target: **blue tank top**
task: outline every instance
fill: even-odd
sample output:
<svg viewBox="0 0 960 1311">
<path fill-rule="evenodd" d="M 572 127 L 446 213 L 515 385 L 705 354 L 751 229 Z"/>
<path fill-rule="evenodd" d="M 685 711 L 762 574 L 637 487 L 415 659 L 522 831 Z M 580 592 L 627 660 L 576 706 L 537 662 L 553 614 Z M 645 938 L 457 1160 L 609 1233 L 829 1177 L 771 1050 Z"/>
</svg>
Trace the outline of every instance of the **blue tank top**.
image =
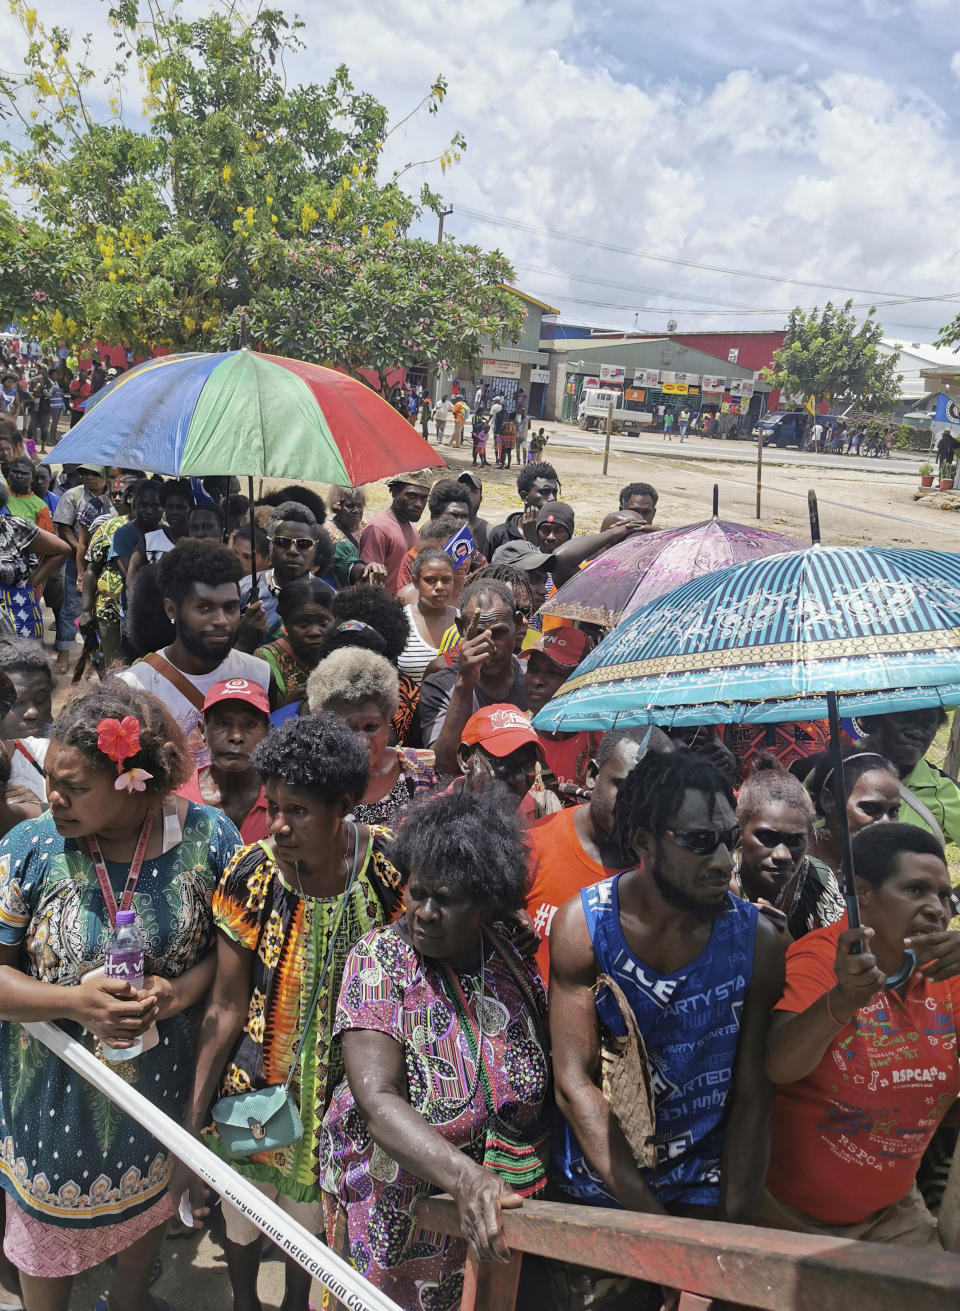
<svg viewBox="0 0 960 1311">
<path fill-rule="evenodd" d="M 744 999 L 751 982 L 758 911 L 752 904 L 728 895 L 724 909 L 716 918 L 707 947 L 697 958 L 673 974 L 658 974 L 636 957 L 624 938 L 619 915 L 618 875 L 582 890 L 580 896 L 599 971 L 615 978 L 634 1011 L 651 1063 L 655 1103 L 657 1167 L 641 1171 L 648 1186 L 663 1205 L 678 1204 L 711 1207 L 719 1205 L 722 1139 L 736 1057 Z M 580 1203 L 616 1207 L 618 1203 L 589 1165 L 570 1127 L 559 1119 L 551 1148 L 555 1181 Z M 605 987 L 598 992 L 596 1006 L 601 1025 L 621 1037 L 626 1030 L 614 999 Z"/>
</svg>

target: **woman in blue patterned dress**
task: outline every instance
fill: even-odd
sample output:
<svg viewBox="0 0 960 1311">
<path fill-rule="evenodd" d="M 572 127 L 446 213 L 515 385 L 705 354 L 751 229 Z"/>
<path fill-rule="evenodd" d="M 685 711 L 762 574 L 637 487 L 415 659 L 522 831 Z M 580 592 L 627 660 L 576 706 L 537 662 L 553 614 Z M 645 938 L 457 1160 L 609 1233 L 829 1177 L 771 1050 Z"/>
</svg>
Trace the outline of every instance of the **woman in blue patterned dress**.
<svg viewBox="0 0 960 1311">
<path fill-rule="evenodd" d="M 406 882 L 404 919 L 367 934 L 350 952 L 344 973 L 334 1031 L 341 1033 L 346 1074 L 326 1115 L 320 1156 L 329 1241 L 337 1245 L 345 1220 L 350 1256 L 361 1273 L 408 1311 L 448 1311 L 460 1303 L 467 1243 L 420 1229 L 412 1209 L 417 1198 L 446 1190 L 457 1199 L 463 1230 L 482 1258 L 506 1259 L 499 1212 L 545 1187 L 546 1113 L 550 1088 L 543 985 L 535 964 L 525 960 L 491 922 L 521 903 L 527 879 L 526 856 L 511 806 L 498 788 L 475 792 L 458 787 L 412 808 L 389 855 Z"/>
<path fill-rule="evenodd" d="M 140 1311 L 165 1305 L 147 1293 L 147 1281 L 174 1206 L 166 1188 L 172 1163 L 160 1144 L 22 1028 L 25 1021 L 55 1021 L 92 1051 L 146 1034 L 142 1054 L 113 1067 L 164 1112 L 178 1120 L 194 1073 L 189 1009 L 202 999 L 213 977 L 211 895 L 241 838 L 224 814 L 171 795 L 190 774 L 188 748 L 181 732 L 158 700 L 111 678 L 71 700 L 52 725 L 46 763 L 49 812 L 15 827 L 0 844 L 0 1183 L 8 1199 L 4 1252 L 20 1271 L 26 1311 L 67 1311 L 73 1275 L 116 1255 L 117 1268 L 108 1311 Z M 116 906 L 132 905 L 146 946 L 144 987 L 135 993 L 126 982 L 87 974 L 103 965 L 106 942 Z M 126 896 L 140 851 L 140 871 L 131 896 Z"/>
</svg>

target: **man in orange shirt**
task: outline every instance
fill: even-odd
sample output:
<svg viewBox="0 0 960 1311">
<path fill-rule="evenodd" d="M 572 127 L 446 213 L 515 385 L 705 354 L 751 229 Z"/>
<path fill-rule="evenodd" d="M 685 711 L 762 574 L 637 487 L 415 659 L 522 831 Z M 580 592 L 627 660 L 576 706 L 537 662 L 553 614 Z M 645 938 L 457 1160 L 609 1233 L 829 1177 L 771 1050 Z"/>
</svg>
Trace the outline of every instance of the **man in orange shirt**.
<svg viewBox="0 0 960 1311">
<path fill-rule="evenodd" d="M 620 786 L 638 761 L 648 751 L 670 752 L 674 748 L 662 730 L 642 728 L 608 731 L 601 740 L 594 760 L 588 766 L 589 803 L 569 808 L 534 822 L 528 833 L 531 879 L 525 906 L 542 941 L 536 957 L 545 981 L 549 971 L 549 937 L 552 920 L 558 908 L 581 890 L 636 864 L 635 860 L 625 860 L 613 836 L 613 812 Z"/>
</svg>

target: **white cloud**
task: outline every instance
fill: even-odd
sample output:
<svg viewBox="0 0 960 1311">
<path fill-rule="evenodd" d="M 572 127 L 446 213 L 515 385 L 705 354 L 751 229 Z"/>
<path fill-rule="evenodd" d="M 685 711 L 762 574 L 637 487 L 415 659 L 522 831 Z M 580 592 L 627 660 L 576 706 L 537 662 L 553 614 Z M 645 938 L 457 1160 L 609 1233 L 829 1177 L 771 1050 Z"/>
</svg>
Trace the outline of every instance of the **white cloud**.
<svg viewBox="0 0 960 1311">
<path fill-rule="evenodd" d="M 434 168 L 406 175 L 413 191 L 425 177 L 455 206 L 446 228 L 458 238 L 499 246 L 516 261 L 518 283 L 575 317 L 630 325 L 637 307 L 642 326 L 661 327 L 669 308 L 686 328 L 714 325 L 682 308 L 721 302 L 746 308 L 821 303 L 832 293 L 650 262 L 469 219 L 464 208 L 675 258 L 841 285 L 933 295 L 960 291 L 960 258 L 954 233 L 960 190 L 960 138 L 950 110 L 960 55 L 931 69 L 930 44 L 951 50 L 960 0 L 862 1 L 856 8 L 819 0 L 788 0 L 775 17 L 703 0 L 695 22 L 679 22 L 673 0 L 624 0 L 615 7 L 593 0 L 390 0 L 300 0 L 308 50 L 288 65 L 291 76 L 321 80 L 335 63 L 347 62 L 356 84 L 383 99 L 396 120 L 418 102 L 437 71 L 449 77 L 450 94 L 437 117 L 421 113 L 389 140 L 388 166 L 436 156 L 456 129 L 469 143 L 461 163 L 441 179 Z M 948 305 L 890 308 L 891 335 L 926 336 L 953 315 Z M 610 280 L 629 286 L 662 288 L 664 295 L 620 290 L 574 281 L 571 274 Z M 714 324 L 762 326 L 775 320 L 723 317 Z M 562 296 L 625 305 L 623 310 L 586 305 Z M 9 50 L 10 20 L 0 14 L 0 39 Z"/>
</svg>

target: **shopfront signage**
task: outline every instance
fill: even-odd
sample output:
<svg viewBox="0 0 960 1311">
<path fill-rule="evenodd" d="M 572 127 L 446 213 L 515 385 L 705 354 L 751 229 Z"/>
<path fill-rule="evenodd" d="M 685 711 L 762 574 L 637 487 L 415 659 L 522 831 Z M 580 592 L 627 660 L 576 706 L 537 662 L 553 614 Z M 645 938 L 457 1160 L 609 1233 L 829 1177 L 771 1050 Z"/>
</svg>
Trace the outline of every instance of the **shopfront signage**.
<svg viewBox="0 0 960 1311">
<path fill-rule="evenodd" d="M 669 382 L 662 382 L 662 390 L 664 394 L 673 395 L 688 395 L 688 385 L 685 383 Z"/>
<path fill-rule="evenodd" d="M 644 388 L 627 388 L 625 391 L 625 400 L 641 403 L 645 400 L 646 392 Z"/>
<path fill-rule="evenodd" d="M 545 368 L 531 368 L 530 380 L 531 384 L 545 384 L 549 382 L 549 369 Z"/>
<path fill-rule="evenodd" d="M 613 383 L 623 383 L 625 379 L 625 368 L 621 366 L 617 366 L 602 364 L 599 367 L 599 375 L 602 382 Z"/>
<path fill-rule="evenodd" d="M 519 362 L 507 361 L 492 359 L 483 359 L 481 373 L 482 377 L 489 377 L 520 380 L 521 376 L 522 366 Z"/>
<path fill-rule="evenodd" d="M 751 379 L 732 379 L 729 384 L 728 391 L 731 396 L 742 397 L 749 397 L 753 395 L 754 389 L 754 381 Z"/>
<path fill-rule="evenodd" d="M 701 382 L 701 388 L 704 393 L 723 393 L 726 389 L 726 380 L 724 376 L 710 375 L 702 375 Z"/>
<path fill-rule="evenodd" d="M 634 372 L 633 382 L 635 386 L 649 388 L 658 386 L 660 382 L 660 371 L 652 369 L 639 369 Z"/>
</svg>

